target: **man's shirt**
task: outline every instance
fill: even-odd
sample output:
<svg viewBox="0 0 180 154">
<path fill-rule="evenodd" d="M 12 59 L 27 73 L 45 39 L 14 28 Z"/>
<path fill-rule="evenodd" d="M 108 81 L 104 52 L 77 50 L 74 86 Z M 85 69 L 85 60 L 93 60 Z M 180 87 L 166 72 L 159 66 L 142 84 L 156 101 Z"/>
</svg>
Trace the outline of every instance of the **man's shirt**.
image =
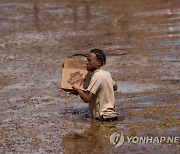
<svg viewBox="0 0 180 154">
<path fill-rule="evenodd" d="M 94 118 L 103 116 L 105 118 L 111 118 L 117 116 L 116 112 L 115 111 L 115 100 L 113 87 L 115 84 L 115 83 L 112 78 L 110 73 L 107 71 L 100 69 L 98 69 L 93 72 L 89 73 L 88 74 L 85 78 L 84 84 L 84 88 L 88 91 L 94 94 L 93 98 L 89 104 L 89 108 L 91 113 L 93 117 Z"/>
</svg>

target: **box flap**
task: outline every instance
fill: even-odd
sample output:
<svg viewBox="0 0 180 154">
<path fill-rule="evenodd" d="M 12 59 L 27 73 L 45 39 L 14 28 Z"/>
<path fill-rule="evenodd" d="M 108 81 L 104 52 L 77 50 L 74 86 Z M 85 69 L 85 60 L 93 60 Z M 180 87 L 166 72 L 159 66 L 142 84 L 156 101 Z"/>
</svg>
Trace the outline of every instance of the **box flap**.
<svg viewBox="0 0 180 154">
<path fill-rule="evenodd" d="M 88 61 L 81 59 L 77 59 L 65 58 L 64 61 L 64 68 L 70 68 L 85 69 L 86 71 L 86 62 Z"/>
</svg>

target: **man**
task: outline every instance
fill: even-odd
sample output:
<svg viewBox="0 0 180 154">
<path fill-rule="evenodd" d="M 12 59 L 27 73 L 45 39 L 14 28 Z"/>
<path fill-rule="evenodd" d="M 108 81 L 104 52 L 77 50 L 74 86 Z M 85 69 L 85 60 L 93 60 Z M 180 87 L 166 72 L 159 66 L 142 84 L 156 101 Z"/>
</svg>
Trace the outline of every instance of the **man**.
<svg viewBox="0 0 180 154">
<path fill-rule="evenodd" d="M 108 121 L 106 122 L 118 120 L 117 119 L 117 115 L 115 111 L 115 104 L 114 91 L 117 90 L 117 86 L 113 80 L 110 73 L 107 71 L 102 70 L 102 66 L 106 64 L 106 57 L 103 51 L 99 49 L 94 49 L 89 52 L 89 53 L 87 57 L 87 69 L 88 73 L 85 78 L 84 83 L 84 87 L 86 90 L 85 92 L 76 85 L 72 86 L 72 87 L 79 95 L 84 102 L 89 103 L 89 108 L 92 115 L 94 119 L 102 121 Z"/>
</svg>

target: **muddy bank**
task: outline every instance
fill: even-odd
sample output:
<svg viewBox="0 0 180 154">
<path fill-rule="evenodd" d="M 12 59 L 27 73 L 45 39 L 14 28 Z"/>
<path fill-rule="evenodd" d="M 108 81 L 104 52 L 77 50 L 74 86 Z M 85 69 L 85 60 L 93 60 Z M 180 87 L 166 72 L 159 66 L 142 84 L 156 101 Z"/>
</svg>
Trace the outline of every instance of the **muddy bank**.
<svg viewBox="0 0 180 154">
<path fill-rule="evenodd" d="M 180 55 L 179 50 L 180 30 L 179 21 L 180 15 L 179 0 L 170 1 L 154 0 L 145 1 L 141 0 L 134 1 L 116 0 L 112 1 L 104 0 L 71 0 L 67 1 L 49 0 L 44 1 L 34 0 L 8 0 L 0 2 L 0 153 L 118 153 L 178 153 L 179 144 L 128 144 L 126 140 L 122 147 L 113 148 L 109 141 L 110 135 L 114 132 L 123 132 L 125 136 L 179 136 L 180 120 L 180 70 Z M 81 53 L 86 54 L 91 48 L 100 48 L 104 50 L 107 55 L 107 65 L 104 67 L 111 72 L 113 78 L 118 82 L 118 92 L 116 92 L 116 108 L 119 118 L 118 122 L 112 123 L 99 123 L 91 119 L 87 104 L 83 103 L 78 97 L 69 94 L 59 88 L 61 80 L 61 69 L 64 58 L 76 53 Z"/>
</svg>

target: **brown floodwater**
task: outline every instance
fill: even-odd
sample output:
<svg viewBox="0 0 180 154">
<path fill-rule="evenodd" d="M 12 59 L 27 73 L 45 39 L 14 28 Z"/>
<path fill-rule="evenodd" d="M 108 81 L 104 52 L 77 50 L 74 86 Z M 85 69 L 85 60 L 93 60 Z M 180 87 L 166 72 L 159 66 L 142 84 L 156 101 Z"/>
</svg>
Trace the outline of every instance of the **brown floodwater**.
<svg viewBox="0 0 180 154">
<path fill-rule="evenodd" d="M 163 153 L 179 153 L 180 146 L 179 141 L 175 143 L 128 143 L 127 137 L 180 137 L 180 19 L 180 0 L 174 0 L 63 0 L 1 0 L 0 3 L 0 153 L 63 153 L 67 154 L 82 153 L 108 153 Z M 61 70 L 64 58 L 76 53 L 85 54 L 94 48 L 101 48 L 107 54 L 107 62 L 105 69 L 111 72 L 113 79 L 118 83 L 118 90 L 115 94 L 116 98 L 116 110 L 118 114 L 119 120 L 115 122 L 105 123 L 92 120 L 88 109 L 88 105 L 82 101 L 79 97 L 70 94 L 60 89 L 61 75 Z M 115 148 L 110 142 L 110 136 L 115 132 L 123 132 L 125 139 L 124 145 Z"/>
</svg>

